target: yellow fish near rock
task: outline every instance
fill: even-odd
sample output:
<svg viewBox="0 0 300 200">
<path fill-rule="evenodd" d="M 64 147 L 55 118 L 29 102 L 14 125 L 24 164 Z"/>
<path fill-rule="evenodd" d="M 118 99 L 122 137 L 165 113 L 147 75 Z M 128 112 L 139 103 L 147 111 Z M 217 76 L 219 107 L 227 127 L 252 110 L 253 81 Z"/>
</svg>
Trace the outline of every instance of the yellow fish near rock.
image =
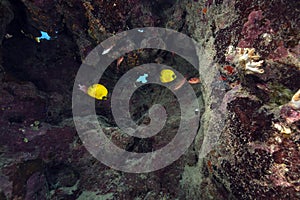
<svg viewBox="0 0 300 200">
<path fill-rule="evenodd" d="M 107 97 L 108 91 L 106 87 L 100 84 L 95 84 L 91 86 L 87 89 L 87 94 L 90 96 L 95 98 L 99 100 L 103 100 L 103 98 L 105 99 Z"/>
<path fill-rule="evenodd" d="M 175 72 L 169 69 L 163 69 L 160 74 L 160 81 L 163 83 L 167 83 L 171 82 L 176 79 L 176 74 L 174 73 Z"/>
<path fill-rule="evenodd" d="M 97 99 L 100 100 L 105 100 L 107 97 L 108 91 L 106 87 L 100 84 L 93 84 L 92 86 L 88 87 L 84 85 L 79 84 L 78 87 L 79 85 L 79 90 L 80 90 L 92 97 Z"/>
</svg>

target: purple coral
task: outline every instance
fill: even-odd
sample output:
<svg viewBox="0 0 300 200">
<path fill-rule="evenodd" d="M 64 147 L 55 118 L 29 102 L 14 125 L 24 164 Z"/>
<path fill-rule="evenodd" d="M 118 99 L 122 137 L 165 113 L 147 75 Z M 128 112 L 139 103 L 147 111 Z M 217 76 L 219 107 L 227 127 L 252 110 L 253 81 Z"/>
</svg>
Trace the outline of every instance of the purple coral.
<svg viewBox="0 0 300 200">
<path fill-rule="evenodd" d="M 300 120 L 300 111 L 298 111 L 294 109 L 289 105 L 285 105 L 281 108 L 280 113 L 281 117 L 285 119 L 289 124 L 290 122 L 290 124 Z"/>
<path fill-rule="evenodd" d="M 253 11 L 249 14 L 248 19 L 248 20 L 244 25 L 242 31 L 243 38 L 239 41 L 238 46 L 238 47 L 245 48 L 249 48 L 253 47 L 254 43 L 255 40 L 263 33 L 269 32 L 271 31 L 270 22 L 267 18 L 266 20 L 263 15 L 261 10 L 257 10 L 259 11 Z"/>
<path fill-rule="evenodd" d="M 269 58 L 273 59 L 275 61 L 282 60 L 280 59 L 284 58 L 288 56 L 288 49 L 284 47 L 284 46 L 283 42 L 280 42 L 278 46 L 274 51 L 270 53 Z"/>
</svg>

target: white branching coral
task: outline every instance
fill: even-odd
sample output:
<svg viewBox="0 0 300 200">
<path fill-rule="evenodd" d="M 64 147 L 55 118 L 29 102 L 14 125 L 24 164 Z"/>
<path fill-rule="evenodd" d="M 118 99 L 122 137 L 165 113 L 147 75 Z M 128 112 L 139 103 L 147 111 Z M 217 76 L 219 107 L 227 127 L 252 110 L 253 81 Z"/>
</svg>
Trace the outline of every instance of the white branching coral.
<svg viewBox="0 0 300 200">
<path fill-rule="evenodd" d="M 226 60 L 230 62 L 240 68 L 244 70 L 248 73 L 264 73 L 264 70 L 260 68 L 262 65 L 264 61 L 262 60 L 260 60 L 260 56 L 259 55 L 255 53 L 255 49 L 253 48 L 238 48 L 240 47 L 235 48 L 231 45 L 230 45 L 225 55 L 226 56 Z"/>
</svg>

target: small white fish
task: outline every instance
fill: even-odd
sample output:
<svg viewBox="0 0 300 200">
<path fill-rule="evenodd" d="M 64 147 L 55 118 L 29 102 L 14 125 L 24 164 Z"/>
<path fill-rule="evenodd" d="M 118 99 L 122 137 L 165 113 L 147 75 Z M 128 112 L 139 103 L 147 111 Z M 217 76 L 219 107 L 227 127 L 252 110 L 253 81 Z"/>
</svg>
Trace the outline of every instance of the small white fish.
<svg viewBox="0 0 300 200">
<path fill-rule="evenodd" d="M 88 88 L 87 87 L 87 86 L 79 84 L 78 85 L 79 88 L 78 89 L 85 93 L 87 93 Z"/>
<path fill-rule="evenodd" d="M 144 31 L 143 29 L 138 29 L 137 31 L 141 33 L 145 32 Z"/>
<path fill-rule="evenodd" d="M 104 50 L 102 53 L 102 55 L 104 55 L 108 53 L 112 50 L 113 46 L 108 47 L 110 48 Z"/>
<path fill-rule="evenodd" d="M 12 35 L 7 33 L 5 36 L 6 39 L 12 38 L 14 36 Z"/>
</svg>

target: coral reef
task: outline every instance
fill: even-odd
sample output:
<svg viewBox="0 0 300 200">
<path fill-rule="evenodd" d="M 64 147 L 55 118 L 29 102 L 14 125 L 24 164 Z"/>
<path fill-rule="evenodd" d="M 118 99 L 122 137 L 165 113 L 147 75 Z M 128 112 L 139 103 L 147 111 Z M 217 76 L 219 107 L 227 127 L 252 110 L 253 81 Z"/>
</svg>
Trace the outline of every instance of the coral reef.
<svg viewBox="0 0 300 200">
<path fill-rule="evenodd" d="M 300 199 L 300 173 L 300 124 L 299 95 L 300 91 L 299 32 L 299 2 L 295 0 L 246 1 L 210 0 L 184 1 L 162 0 L 151 1 L 131 0 L 104 1 L 100 0 L 54 0 L 1 0 L 0 5 L 0 189 L 0 199 L 196 199 Z M 72 90 L 76 73 L 83 59 L 98 44 L 107 38 L 126 29 L 155 26 L 171 28 L 194 38 L 206 51 L 198 52 L 200 71 L 199 84 L 191 85 L 196 92 L 201 107 L 198 111 L 202 117 L 196 139 L 184 155 L 168 167 L 151 173 L 133 174 L 113 170 L 91 156 L 77 134 L 72 120 Z M 123 133 L 115 124 L 110 108 L 110 101 L 99 101 L 95 105 L 99 123 L 103 126 L 105 135 L 119 147 L 134 152 L 147 152 L 163 147 L 174 137 L 180 120 L 180 107 L 171 91 L 159 86 L 139 87 L 130 100 L 132 118 L 139 124 L 149 124 L 147 111 L 152 104 L 163 103 L 170 115 L 162 132 L 149 139 L 133 138 Z M 160 50 L 140 49 L 124 55 L 110 65 L 101 81 L 111 91 L 119 78 L 129 70 L 144 63 L 160 63 L 172 66 L 189 78 L 198 74 L 188 63 L 173 53 Z M 92 126 L 89 116 L 82 118 L 82 126 L 88 128 Z M 45 31 L 52 40 L 35 41 Z M 153 36 L 143 43 L 157 42 L 166 45 Z M 202 149 L 212 149 L 203 156 Z"/>
<path fill-rule="evenodd" d="M 229 46 L 226 54 L 226 61 L 228 61 L 232 63 L 233 64 L 237 65 L 237 67 L 247 72 L 258 73 L 264 73 L 264 70 L 259 68 L 260 67 L 261 67 L 264 61 L 262 60 L 259 61 L 260 57 L 260 56 L 254 53 L 256 49 L 252 48 L 236 48 L 235 50 L 233 46 Z"/>
<path fill-rule="evenodd" d="M 270 42 L 270 37 L 271 37 L 269 33 L 273 31 L 272 30 L 270 26 L 270 20 L 264 18 L 261 10 L 257 10 L 259 11 L 252 11 L 249 15 L 248 17 L 248 21 L 244 24 L 242 31 L 243 38 L 239 41 L 238 46 L 238 47 L 245 48 L 249 48 L 253 47 L 254 42 L 262 35 L 266 42 Z"/>
<path fill-rule="evenodd" d="M 187 176 L 182 183 L 184 189 L 189 199 L 198 199 L 194 196 L 216 199 L 299 199 L 299 176 L 294 173 L 299 170 L 299 130 L 299 117 L 298 110 L 292 107 L 293 103 L 292 96 L 296 93 L 300 85 L 295 80 L 299 80 L 299 50 L 299 34 L 295 34 L 295 30 L 299 30 L 298 18 L 292 7 L 298 4 L 294 1 L 290 2 L 284 1 L 272 1 L 268 2 L 254 1 L 234 2 L 222 1 L 221 5 L 216 3 L 210 6 L 207 13 L 212 12 L 211 16 L 219 14 L 221 8 L 223 20 L 206 18 L 204 28 L 199 22 L 197 30 L 191 23 L 190 28 L 193 36 L 206 45 L 207 36 L 214 37 L 215 58 L 221 73 L 220 79 L 225 83 L 227 92 L 223 99 L 223 103 L 216 109 L 227 110 L 226 124 L 219 139 L 219 144 L 196 166 L 194 171 L 202 170 L 204 173 L 197 174 L 199 182 L 195 182 Z M 203 8 L 205 1 L 199 1 L 193 5 L 199 6 L 198 10 Z M 195 7 L 191 16 L 200 15 Z M 246 62 L 251 68 L 246 69 Z M 284 23 L 287 29 L 282 28 Z M 195 192 L 199 187 L 201 191 Z M 207 132 L 204 128 L 203 135 Z M 233 8 L 230 13 L 229 8 Z"/>
</svg>

